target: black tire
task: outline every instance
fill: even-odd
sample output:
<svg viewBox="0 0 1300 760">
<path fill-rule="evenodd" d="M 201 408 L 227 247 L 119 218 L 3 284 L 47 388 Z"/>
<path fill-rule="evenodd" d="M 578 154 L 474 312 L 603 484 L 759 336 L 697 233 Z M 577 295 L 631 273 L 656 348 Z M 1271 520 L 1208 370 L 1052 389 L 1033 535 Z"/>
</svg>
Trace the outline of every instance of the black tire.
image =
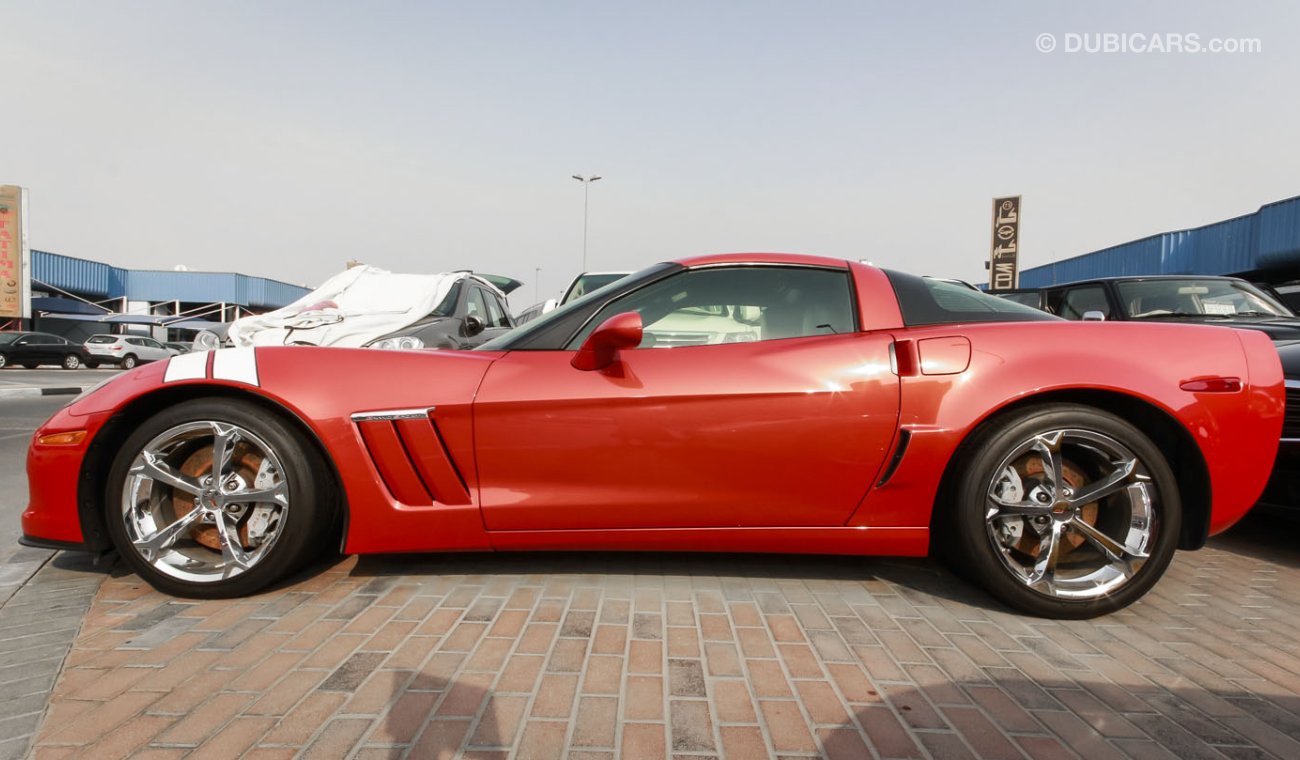
<svg viewBox="0 0 1300 760">
<path fill-rule="evenodd" d="M 8 357 L 4 354 L 0 353 L 0 369 L 5 368 L 8 364 Z"/>
<path fill-rule="evenodd" d="M 66 354 L 62 362 L 62 368 L 66 370 L 72 370 L 79 369 L 82 365 L 82 363 L 79 356 L 75 354 Z"/>
<path fill-rule="evenodd" d="M 121 359 L 121 368 L 128 370 L 135 368 L 137 365 L 137 359 L 133 354 L 128 354 Z"/>
<path fill-rule="evenodd" d="M 24 363 L 22 366 L 27 369 L 32 370 L 39 368 L 39 364 L 31 363 Z"/>
<path fill-rule="evenodd" d="M 250 402 L 224 399 L 204 399 L 180 403 L 154 415 L 126 439 L 110 469 L 105 495 L 107 525 L 116 550 L 131 569 L 160 591 L 178 596 L 200 598 L 224 598 L 245 596 L 284 579 L 320 554 L 332 529 L 337 525 L 333 476 L 315 447 L 293 423 Z M 287 485 L 286 502 L 275 539 L 259 554 L 257 548 L 239 548 L 259 557 L 246 568 L 228 577 L 216 564 L 225 559 L 222 551 L 202 546 L 194 529 L 204 529 L 208 523 L 196 520 L 193 528 L 178 532 L 180 538 L 158 551 L 182 562 L 191 557 L 214 566 L 213 571 L 196 580 L 175 576 L 196 574 L 194 570 L 154 558 L 163 569 L 142 554 L 127 533 L 139 526 L 125 505 L 136 502 L 125 493 L 130 472 L 144 448 L 188 426 L 197 427 L 214 423 L 239 428 L 270 448 L 282 476 L 280 483 Z M 158 495 L 156 502 L 171 510 L 171 520 L 161 527 L 153 527 L 154 536 L 166 532 L 167 527 L 180 522 L 178 512 L 192 510 L 191 506 L 177 507 L 174 498 L 182 491 L 150 479 L 145 488 Z M 174 458 L 202 456 L 203 436 L 198 435 L 189 449 L 176 448 Z M 177 461 L 164 460 L 177 472 L 183 472 Z M 250 517 L 243 516 L 244 525 L 236 530 L 247 530 Z M 194 496 L 188 504 L 199 505 L 200 497 Z M 208 470 L 211 474 L 211 448 L 209 444 Z M 198 481 L 202 476 L 186 476 Z M 263 488 L 249 483 L 248 488 Z"/>
<path fill-rule="evenodd" d="M 1124 608 L 1145 594 L 1167 569 L 1178 543 L 1182 512 L 1178 485 L 1167 460 L 1151 440 L 1131 424 L 1103 410 L 1077 404 L 1043 404 L 997 417 L 981 428 L 962 446 L 936 525 L 938 544 L 957 568 L 1005 604 L 1033 615 L 1061 619 L 1088 619 Z M 1058 461 L 1064 488 L 1058 494 L 1050 483 Z M 1102 483 L 1111 483 L 1102 497 L 1080 504 Z"/>
<path fill-rule="evenodd" d="M 85 364 L 86 367 L 90 369 L 95 369 L 99 367 L 99 363 L 96 361 L 87 361 Z"/>
</svg>

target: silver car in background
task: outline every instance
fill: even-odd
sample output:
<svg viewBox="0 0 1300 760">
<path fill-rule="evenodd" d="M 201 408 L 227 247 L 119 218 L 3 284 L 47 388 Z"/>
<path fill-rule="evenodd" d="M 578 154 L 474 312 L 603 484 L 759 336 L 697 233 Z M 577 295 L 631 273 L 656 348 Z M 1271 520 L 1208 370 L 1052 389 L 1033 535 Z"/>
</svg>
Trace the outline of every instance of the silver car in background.
<svg viewBox="0 0 1300 760">
<path fill-rule="evenodd" d="M 90 366 L 101 364 L 115 364 L 130 370 L 139 364 L 165 359 L 180 353 L 178 350 L 169 348 L 156 340 L 143 336 L 98 334 L 92 336 L 83 344 L 91 356 Z"/>
</svg>

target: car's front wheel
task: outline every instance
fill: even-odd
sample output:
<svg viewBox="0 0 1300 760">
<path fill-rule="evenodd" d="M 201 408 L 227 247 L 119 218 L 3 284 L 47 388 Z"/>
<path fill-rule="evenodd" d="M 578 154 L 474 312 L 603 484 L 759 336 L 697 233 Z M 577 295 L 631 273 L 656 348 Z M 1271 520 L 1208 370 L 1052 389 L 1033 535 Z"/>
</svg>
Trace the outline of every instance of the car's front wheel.
<svg viewBox="0 0 1300 760">
<path fill-rule="evenodd" d="M 1028 408 L 993 421 L 964 447 L 947 530 L 947 547 L 956 563 L 992 594 L 1014 608 L 1051 618 L 1088 618 L 1121 609 L 1145 594 L 1165 571 L 1175 551 L 1181 523 L 1181 502 L 1176 480 L 1165 457 L 1146 435 L 1124 420 L 1103 410 L 1072 404 L 1051 404 Z"/>
<path fill-rule="evenodd" d="M 247 595 L 284 578 L 319 553 L 334 522 L 333 478 L 313 445 L 296 426 L 258 406 L 242 401 L 209 399 L 181 403 L 153 416 L 126 440 L 112 466 L 107 486 L 108 526 L 117 549 L 130 568 L 160 590 L 182 596 L 213 598 Z"/>
</svg>

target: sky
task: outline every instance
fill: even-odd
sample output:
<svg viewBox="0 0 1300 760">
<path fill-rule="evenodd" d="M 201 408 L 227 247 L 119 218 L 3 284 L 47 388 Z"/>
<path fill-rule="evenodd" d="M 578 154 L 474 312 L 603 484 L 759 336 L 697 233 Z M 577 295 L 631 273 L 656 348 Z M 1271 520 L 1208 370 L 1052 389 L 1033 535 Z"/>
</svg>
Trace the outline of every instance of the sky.
<svg viewBox="0 0 1300 760">
<path fill-rule="evenodd" d="M 315 286 L 354 259 L 403 273 L 466 269 L 508 275 L 526 283 L 510 300 L 516 310 L 556 293 L 583 267 L 583 187 L 571 174 L 603 176 L 589 187 L 588 270 L 632 270 L 666 259 L 722 251 L 792 251 L 856 259 L 923 274 L 985 281 L 993 196 L 1022 195 L 1021 266 L 1026 268 L 1149 235 L 1230 218 L 1300 192 L 1299 3 L 1105 2 L 898 3 L 861 0 L 592 2 L 56 1 L 0 0 L 0 182 L 28 187 L 31 247 L 132 268 L 234 271 Z M 1198 42 L 1256 40 L 1258 53 L 1160 53 L 1176 34 Z M 1104 34 L 1121 35 L 1145 52 L 1089 52 Z"/>
</svg>

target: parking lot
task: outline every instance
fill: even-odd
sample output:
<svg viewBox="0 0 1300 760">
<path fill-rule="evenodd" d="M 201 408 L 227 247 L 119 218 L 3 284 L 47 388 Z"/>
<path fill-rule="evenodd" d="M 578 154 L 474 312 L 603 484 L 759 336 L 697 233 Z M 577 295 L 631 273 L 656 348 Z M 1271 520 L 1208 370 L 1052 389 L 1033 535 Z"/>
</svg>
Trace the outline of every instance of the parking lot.
<svg viewBox="0 0 1300 760">
<path fill-rule="evenodd" d="M 146 750 L 149 757 L 313 756 L 318 757 L 988 757 L 1300 757 L 1300 573 L 1285 521 L 1254 517 L 1200 553 L 1182 553 L 1156 590 L 1128 611 L 1090 622 L 1052 622 L 1010 614 L 933 562 L 849 558 L 626 554 L 449 555 L 348 558 L 315 567 L 288 585 L 250 599 L 199 602 L 169 598 L 116 569 L 105 576 L 60 675 L 36 743 L 36 757 L 119 757 Z"/>
</svg>

